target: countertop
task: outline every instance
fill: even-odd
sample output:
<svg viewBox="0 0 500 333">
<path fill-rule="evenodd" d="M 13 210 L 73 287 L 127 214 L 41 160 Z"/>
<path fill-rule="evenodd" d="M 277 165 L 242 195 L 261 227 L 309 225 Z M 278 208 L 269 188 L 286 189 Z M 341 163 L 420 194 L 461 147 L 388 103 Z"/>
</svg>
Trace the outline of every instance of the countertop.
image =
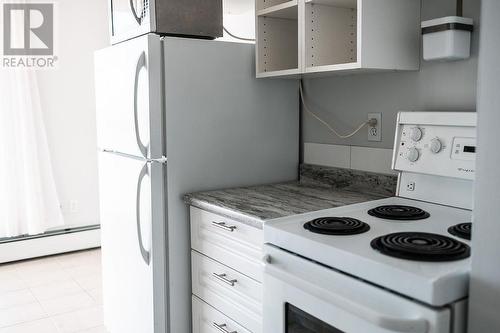
<svg viewBox="0 0 500 333">
<path fill-rule="evenodd" d="M 309 165 L 301 165 L 300 181 L 295 181 L 282 183 L 199 192 L 185 195 L 184 199 L 187 204 L 204 210 L 231 218 L 261 229 L 266 221 L 277 218 L 368 201 L 380 199 L 394 195 L 396 184 L 396 177 L 392 175 L 384 175 L 343 169 L 322 167 Z"/>
</svg>

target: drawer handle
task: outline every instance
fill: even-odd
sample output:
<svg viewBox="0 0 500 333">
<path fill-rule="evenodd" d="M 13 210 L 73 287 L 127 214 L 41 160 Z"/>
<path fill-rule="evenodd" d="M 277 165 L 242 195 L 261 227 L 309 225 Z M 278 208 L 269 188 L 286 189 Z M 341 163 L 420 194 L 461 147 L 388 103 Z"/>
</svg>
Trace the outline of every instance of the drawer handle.
<svg viewBox="0 0 500 333">
<path fill-rule="evenodd" d="M 227 324 L 218 324 L 215 322 L 214 321 L 213 326 L 221 332 L 226 333 L 239 333 L 236 331 L 229 331 L 227 328 Z"/>
<path fill-rule="evenodd" d="M 231 279 L 231 280 L 227 278 L 227 274 L 224 273 L 222 274 L 213 273 L 213 276 L 219 280 L 231 286 L 234 286 L 237 281 L 236 279 Z"/>
<path fill-rule="evenodd" d="M 228 225 L 224 222 L 218 222 L 212 221 L 212 225 L 213 225 L 217 227 L 227 231 L 232 232 L 238 227 L 234 226 Z"/>
</svg>

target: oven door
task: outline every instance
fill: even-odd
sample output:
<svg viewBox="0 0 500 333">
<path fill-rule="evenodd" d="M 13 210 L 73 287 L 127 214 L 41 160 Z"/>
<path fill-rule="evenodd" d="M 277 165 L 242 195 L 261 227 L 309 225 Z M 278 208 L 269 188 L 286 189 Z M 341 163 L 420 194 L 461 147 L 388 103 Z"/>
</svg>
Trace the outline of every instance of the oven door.
<svg viewBox="0 0 500 333">
<path fill-rule="evenodd" d="M 449 308 L 432 308 L 410 300 L 356 278 L 337 271 L 280 249 L 271 245 L 265 245 L 264 307 L 263 324 L 265 333 L 414 333 L 436 333 L 451 332 L 451 312 Z"/>
</svg>

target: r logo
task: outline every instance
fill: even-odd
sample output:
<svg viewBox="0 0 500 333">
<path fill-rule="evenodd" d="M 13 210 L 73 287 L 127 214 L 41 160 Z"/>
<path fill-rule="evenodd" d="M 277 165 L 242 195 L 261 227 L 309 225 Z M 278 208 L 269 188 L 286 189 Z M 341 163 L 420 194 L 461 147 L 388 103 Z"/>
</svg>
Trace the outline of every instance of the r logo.
<svg viewBox="0 0 500 333">
<path fill-rule="evenodd" d="M 53 4 L 43 3 L 8 3 L 3 5 L 4 39 L 4 55 L 14 56 L 27 55 L 53 55 L 54 47 L 54 15 Z"/>
</svg>

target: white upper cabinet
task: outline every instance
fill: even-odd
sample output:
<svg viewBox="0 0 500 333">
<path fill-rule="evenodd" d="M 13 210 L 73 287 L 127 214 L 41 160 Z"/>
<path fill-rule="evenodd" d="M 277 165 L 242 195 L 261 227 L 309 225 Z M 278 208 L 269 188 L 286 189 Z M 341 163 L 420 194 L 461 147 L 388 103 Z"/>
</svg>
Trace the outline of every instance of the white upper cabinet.
<svg viewBox="0 0 500 333">
<path fill-rule="evenodd" d="M 287 76 L 292 77 L 342 73 L 353 71 L 418 70 L 420 65 L 420 0 L 294 0 L 290 1 L 276 0 L 256 0 L 256 32 L 257 40 L 256 55 L 257 77 Z"/>
<path fill-rule="evenodd" d="M 256 24 L 256 53 L 257 77 L 262 77 L 288 75 L 296 75 L 300 73 L 302 69 L 302 54 L 301 39 L 299 35 L 303 32 L 298 26 L 302 24 L 303 20 L 299 18 L 299 13 L 304 11 L 299 9 L 303 3 L 299 4 L 298 0 L 287 1 L 277 0 L 256 0 L 256 11 L 257 15 Z"/>
</svg>

